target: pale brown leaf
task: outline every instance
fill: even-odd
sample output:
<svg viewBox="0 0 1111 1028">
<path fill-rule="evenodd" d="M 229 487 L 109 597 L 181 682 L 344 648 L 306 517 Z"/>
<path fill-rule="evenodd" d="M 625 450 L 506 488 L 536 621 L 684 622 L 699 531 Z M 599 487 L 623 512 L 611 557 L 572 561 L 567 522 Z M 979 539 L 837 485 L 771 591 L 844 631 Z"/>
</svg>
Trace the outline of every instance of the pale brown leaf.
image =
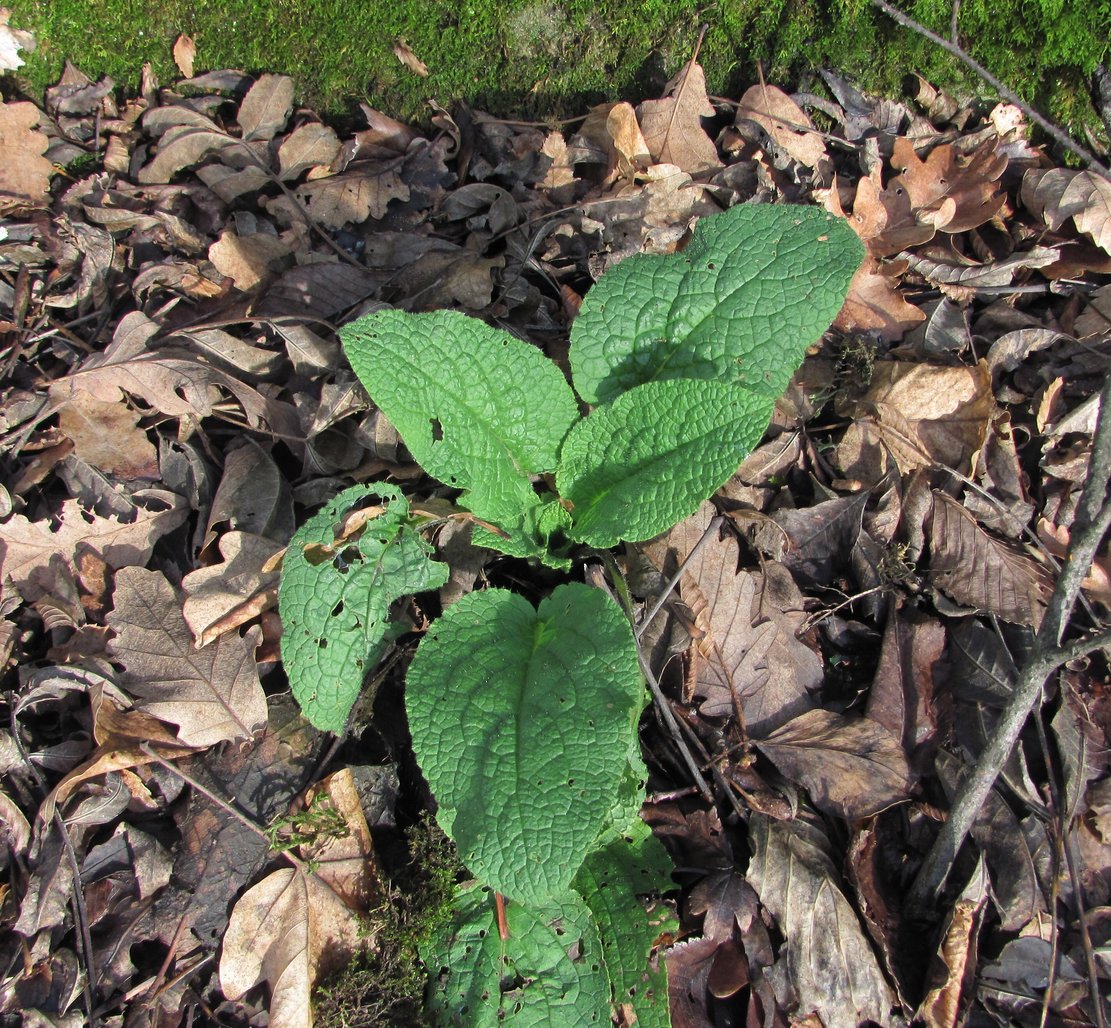
<svg viewBox="0 0 1111 1028">
<path fill-rule="evenodd" d="M 817 825 L 801 818 L 786 822 L 773 821 L 756 813 L 748 823 L 753 854 L 747 876 L 765 906 L 775 918 L 785 941 L 785 973 L 797 996 L 799 1010 L 816 1013 L 826 1028 L 853 1028 L 867 1020 L 883 1025 L 895 1023 L 892 1019 L 895 997 L 883 974 L 854 911 L 839 886 L 840 877 L 829 854 L 829 841 Z"/>
<path fill-rule="evenodd" d="M 776 86 L 757 84 L 750 87 L 739 100 L 737 112 L 737 121 L 744 119 L 755 121 L 769 134 L 772 140 L 792 158 L 813 169 L 823 157 L 827 156 L 824 140 L 816 133 L 809 117 L 790 96 Z"/>
<path fill-rule="evenodd" d="M 803 785 L 818 808 L 828 814 L 850 820 L 871 816 L 907 798 L 911 780 L 906 757 L 898 737 L 885 727 L 867 718 L 851 718 L 821 708 L 805 712 L 762 738 L 755 739 L 755 744 L 786 777 Z"/>
<path fill-rule="evenodd" d="M 906 260 L 882 264 L 869 255 L 852 278 L 846 300 L 834 323 L 834 327 L 846 332 L 876 332 L 887 341 L 899 341 L 906 332 L 925 319 L 925 314 L 906 300 L 898 287 L 899 279 L 907 266 Z"/>
<path fill-rule="evenodd" d="M 193 167 L 211 153 L 220 151 L 226 147 L 236 145 L 236 141 L 223 132 L 202 128 L 184 126 L 168 130 L 161 139 L 155 157 L 138 171 L 138 181 L 143 184 L 154 184 L 169 183 L 175 174 L 184 169 Z"/>
<path fill-rule="evenodd" d="M 756 735 L 766 734 L 814 705 L 810 693 L 822 684 L 821 659 L 795 635 L 804 619 L 802 598 L 788 570 L 770 562 L 761 574 L 737 571 L 739 552 L 737 540 L 729 535 L 706 545 L 682 575 L 681 594 L 696 616 L 698 662 L 696 694 L 706 698 L 700 709 L 707 716 L 730 716 L 735 702 L 741 706 L 748 731 Z M 714 513 L 708 503 L 700 511 L 645 548 L 650 559 L 661 569 L 678 566 L 698 541 Z"/>
<path fill-rule="evenodd" d="M 36 129 L 41 118 L 38 108 L 32 103 L 21 102 L 0 104 L 0 151 L 5 155 L 0 164 L 0 196 L 6 195 L 34 203 L 44 200 L 49 190 L 49 179 L 53 169 L 52 162 L 43 156 L 49 145 L 47 137 Z"/>
<path fill-rule="evenodd" d="M 707 94 L 704 70 L 697 62 L 688 62 L 679 74 L 666 85 L 665 98 L 642 102 L 637 109 L 643 135 L 652 157 L 656 163 L 677 165 L 683 171 L 693 174 L 723 166 L 714 144 L 702 127 L 701 119 L 716 114 Z"/>
<path fill-rule="evenodd" d="M 931 552 L 929 574 L 930 582 L 958 603 L 997 614 L 1002 619 L 1036 628 L 1040 625 L 1051 583 L 1045 570 L 1010 544 L 996 538 L 985 532 L 959 502 L 946 494 L 935 491 L 929 530 Z"/>
<path fill-rule="evenodd" d="M 228 229 L 208 248 L 208 258 L 220 274 L 232 279 L 236 289 L 250 291 L 268 279 L 293 253 L 288 242 L 282 238 L 264 233 L 256 233 L 246 236 L 240 236 Z"/>
<path fill-rule="evenodd" d="M 258 680 L 254 652 L 262 636 L 256 627 L 243 638 L 226 634 L 202 649 L 196 650 L 175 592 L 163 574 L 132 566 L 117 573 L 113 610 L 106 620 L 116 634 L 108 646 L 114 658 L 126 668 L 121 681 L 127 691 L 141 699 L 140 709 L 178 726 L 178 738 L 187 745 L 205 747 L 224 741 L 248 738 L 267 721 L 266 699 Z"/>
<path fill-rule="evenodd" d="M 199 648 L 206 645 L 221 634 L 234 629 L 275 605 L 278 575 L 276 571 L 263 572 L 262 568 L 281 548 L 279 544 L 262 536 L 233 530 L 220 537 L 219 548 L 222 558 L 220 563 L 193 571 L 183 578 L 182 587 L 186 597 L 183 606 L 183 615 Z"/>
<path fill-rule="evenodd" d="M 54 558 L 60 558 L 76 573 L 76 561 L 79 550 L 88 549 L 95 553 L 111 568 L 146 564 L 157 539 L 182 524 L 189 515 L 189 506 L 181 497 L 167 491 L 151 489 L 137 492 L 132 497 L 136 504 L 135 519 L 128 524 L 115 517 L 101 517 L 85 510 L 73 499 L 63 501 L 59 515 L 53 520 L 29 521 L 24 515 L 15 514 L 3 523 L 0 563 L 0 578 L 6 590 L 10 584 L 18 590 L 29 583 L 35 569 L 48 566 Z"/>
<path fill-rule="evenodd" d="M 1023 203 L 1032 213 L 1043 218 L 1053 231 L 1058 231 L 1067 219 L 1072 217 L 1078 230 L 1085 232 L 1105 251 L 1111 252 L 1111 183 L 1097 173 L 1064 168 L 1035 168 L 1027 171 L 1023 178 L 1020 196 Z"/>
<path fill-rule="evenodd" d="M 337 229 L 347 224 L 358 224 L 370 217 L 382 219 L 391 200 L 407 201 L 411 191 L 395 167 L 362 164 L 342 174 L 309 181 L 293 190 L 296 198 L 313 220 L 328 228 Z M 270 201 L 267 205 L 268 212 L 287 223 L 297 223 L 303 218 L 287 197 L 283 196 Z"/>
<path fill-rule="evenodd" d="M 293 106 L 294 84 L 293 79 L 282 75 L 264 74 L 258 78 L 242 101 L 238 114 L 238 122 L 245 140 L 270 140 L 285 125 Z"/>
<path fill-rule="evenodd" d="M 420 77 L 426 77 L 430 74 L 428 67 L 415 54 L 403 38 L 398 38 L 393 48 L 393 52 L 403 66 Z"/>
<path fill-rule="evenodd" d="M 173 45 L 173 58 L 178 68 L 186 78 L 192 78 L 194 73 L 194 62 L 196 54 L 196 43 L 189 35 L 180 34 Z"/>
<path fill-rule="evenodd" d="M 868 393 L 846 408 L 853 420 L 837 448 L 834 460 L 847 478 L 873 485 L 886 474 L 890 460 L 903 472 L 937 463 L 967 474 L 971 471 L 971 458 L 982 444 L 995 408 L 991 387 L 991 377 L 984 361 L 973 367 L 946 367 L 891 361 L 876 363 Z"/>
<path fill-rule="evenodd" d="M 124 402 L 104 402 L 82 389 L 76 389 L 59 410 L 59 429 L 73 441 L 76 454 L 87 463 L 121 479 L 158 478 L 157 452 L 146 431 L 139 426 L 139 415 Z"/>
<path fill-rule="evenodd" d="M 931 282 L 943 286 L 972 287 L 994 287 L 1010 285 L 1019 271 L 1044 267 L 1054 263 L 1058 258 L 1058 249 L 1051 247 L 1035 246 L 1028 250 L 1014 253 L 1008 257 L 982 264 L 954 256 L 952 260 L 941 260 L 931 257 L 911 255 L 906 258 L 909 267 Z"/>
<path fill-rule="evenodd" d="M 19 55 L 21 49 L 32 53 L 36 47 L 36 41 L 34 35 L 29 31 L 10 28 L 9 23 L 11 12 L 7 7 L 0 7 L 0 72 L 16 70 L 25 63 Z"/>
<path fill-rule="evenodd" d="M 224 995 L 234 1002 L 261 981 L 270 985 L 269 1022 L 277 1028 L 311 1028 L 313 1021 L 310 1001 L 313 988 L 323 975 L 347 963 L 358 950 L 372 941 L 360 936 L 360 921 L 332 890 L 314 876 L 307 876 L 296 868 L 283 868 L 270 875 L 237 899 L 223 941 L 219 968 L 220 982 Z"/>
<path fill-rule="evenodd" d="M 336 158 L 340 150 L 340 140 L 332 128 L 319 122 L 309 122 L 298 127 L 284 139 L 278 149 L 278 157 L 280 177 L 284 180 L 290 180 L 313 168 L 330 166 Z"/>
</svg>

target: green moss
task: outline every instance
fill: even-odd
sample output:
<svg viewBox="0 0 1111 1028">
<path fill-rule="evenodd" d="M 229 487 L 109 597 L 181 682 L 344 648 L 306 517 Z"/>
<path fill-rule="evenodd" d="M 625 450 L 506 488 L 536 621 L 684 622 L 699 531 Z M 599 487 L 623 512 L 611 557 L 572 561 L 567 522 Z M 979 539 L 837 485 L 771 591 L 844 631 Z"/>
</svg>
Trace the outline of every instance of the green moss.
<svg viewBox="0 0 1111 1028">
<path fill-rule="evenodd" d="M 299 81 L 305 102 L 337 115 L 356 97 L 403 118 L 421 119 L 431 99 L 447 106 L 459 99 L 503 116 L 572 116 L 601 99 L 651 97 L 689 56 L 702 22 L 709 26 L 701 54 L 712 93 L 734 95 L 757 79 L 758 60 L 770 80 L 794 86 L 803 74 L 825 62 L 872 91 L 898 94 L 904 75 L 917 70 L 939 86 L 968 95 L 986 90 L 947 53 L 892 23 L 865 0 L 435 0 L 188 0 L 8 0 L 16 26 L 34 29 L 41 43 L 20 81 L 35 90 L 55 80 L 66 56 L 92 75 L 109 74 L 122 85 L 135 86 L 142 63 L 149 59 L 163 81 L 175 78 L 171 45 L 181 31 L 197 40 L 197 70 L 228 66 L 289 73 Z M 1099 26 L 1111 23 L 1111 0 L 965 0 L 960 9 L 960 37 L 970 51 L 1020 94 L 1074 127 L 1095 124 L 1086 79 L 1111 46 Z M 904 4 L 914 15 L 947 36 L 950 0 L 915 0 Z M 391 48 L 402 36 L 431 71 L 422 79 L 400 65 Z"/>
</svg>

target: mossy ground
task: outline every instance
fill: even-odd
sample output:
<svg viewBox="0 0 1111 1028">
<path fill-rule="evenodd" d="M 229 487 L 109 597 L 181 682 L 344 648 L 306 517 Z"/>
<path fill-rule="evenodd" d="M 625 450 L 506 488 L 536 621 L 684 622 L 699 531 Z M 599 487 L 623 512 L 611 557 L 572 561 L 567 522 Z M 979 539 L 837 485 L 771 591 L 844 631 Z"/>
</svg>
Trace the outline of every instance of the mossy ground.
<svg viewBox="0 0 1111 1028">
<path fill-rule="evenodd" d="M 985 91 L 942 50 L 894 25 L 865 0 L 409 0 L 9 0 L 15 26 L 34 30 L 41 44 L 16 82 L 32 92 L 55 80 L 67 56 L 93 77 L 108 73 L 122 85 L 134 85 L 145 60 L 164 81 L 177 77 L 170 50 L 179 32 L 191 35 L 197 43 L 197 70 L 235 66 L 250 71 L 282 71 L 297 78 L 304 101 L 333 115 L 342 114 L 352 99 L 363 99 L 395 116 L 420 121 L 432 99 L 446 106 L 460 99 L 504 117 L 574 116 L 601 99 L 652 97 L 689 56 L 703 22 L 709 26 L 701 54 L 712 93 L 733 96 L 757 79 L 758 60 L 769 79 L 793 87 L 807 71 L 825 62 L 867 89 L 896 95 L 906 74 L 919 71 L 937 85 L 968 93 Z M 965 0 L 960 9 L 961 43 L 1021 95 L 1075 128 L 1095 123 L 1086 83 L 1093 67 L 1108 58 L 1111 0 Z M 951 0 L 904 0 L 904 8 L 947 36 Z M 392 53 L 396 39 L 403 38 L 431 72 L 423 79 L 403 67 Z"/>
</svg>

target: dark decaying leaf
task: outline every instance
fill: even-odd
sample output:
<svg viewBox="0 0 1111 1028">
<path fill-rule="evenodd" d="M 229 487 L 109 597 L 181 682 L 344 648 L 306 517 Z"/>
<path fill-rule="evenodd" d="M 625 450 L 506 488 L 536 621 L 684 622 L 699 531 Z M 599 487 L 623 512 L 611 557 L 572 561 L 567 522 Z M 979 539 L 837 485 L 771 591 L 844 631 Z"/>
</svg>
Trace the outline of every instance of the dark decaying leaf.
<svg viewBox="0 0 1111 1028">
<path fill-rule="evenodd" d="M 824 812 L 850 820 L 870 816 L 909 797 L 910 776 L 901 741 L 886 728 L 867 718 L 851 718 L 826 710 L 812 710 L 802 714 L 763 737 L 755 739 L 755 744 L 779 769 L 786 777 L 803 785 L 808 791 L 815 805 Z"/>
<path fill-rule="evenodd" d="M 995 538 L 982 529 L 960 503 L 944 493 L 935 492 L 929 527 L 931 552 L 929 572 L 930 581 L 955 601 L 967 606 L 991 611 L 1005 620 L 1034 627 L 1040 625 L 1048 594 L 1049 577 L 1043 568 L 1009 544 Z"/>
<path fill-rule="evenodd" d="M 753 854 L 747 875 L 763 904 L 773 914 L 786 941 L 779 962 L 796 996 L 798 1013 L 815 1012 L 826 1026 L 855 1026 L 867 1018 L 879 1024 L 890 1024 L 896 1001 L 852 908 L 838 884 L 839 877 L 829 854 L 830 842 L 816 822 L 800 818 L 787 822 L 772 821 L 757 813 L 749 825 Z"/>
</svg>

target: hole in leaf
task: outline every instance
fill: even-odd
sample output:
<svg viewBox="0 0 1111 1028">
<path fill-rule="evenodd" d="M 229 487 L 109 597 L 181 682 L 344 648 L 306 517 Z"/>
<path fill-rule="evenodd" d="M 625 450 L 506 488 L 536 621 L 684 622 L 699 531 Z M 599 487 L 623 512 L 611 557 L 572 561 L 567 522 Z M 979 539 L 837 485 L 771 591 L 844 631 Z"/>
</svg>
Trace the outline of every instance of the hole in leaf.
<svg viewBox="0 0 1111 1028">
<path fill-rule="evenodd" d="M 327 648 L 328 644 L 328 640 L 325 638 L 318 638 L 318 648 L 322 650 Z"/>
<path fill-rule="evenodd" d="M 443 438 L 443 429 L 442 424 L 438 418 L 430 419 L 433 441 L 440 442 Z"/>
<path fill-rule="evenodd" d="M 333 608 L 331 612 L 331 617 L 337 617 L 343 612 L 344 608 L 344 601 L 341 599 Z"/>
</svg>

